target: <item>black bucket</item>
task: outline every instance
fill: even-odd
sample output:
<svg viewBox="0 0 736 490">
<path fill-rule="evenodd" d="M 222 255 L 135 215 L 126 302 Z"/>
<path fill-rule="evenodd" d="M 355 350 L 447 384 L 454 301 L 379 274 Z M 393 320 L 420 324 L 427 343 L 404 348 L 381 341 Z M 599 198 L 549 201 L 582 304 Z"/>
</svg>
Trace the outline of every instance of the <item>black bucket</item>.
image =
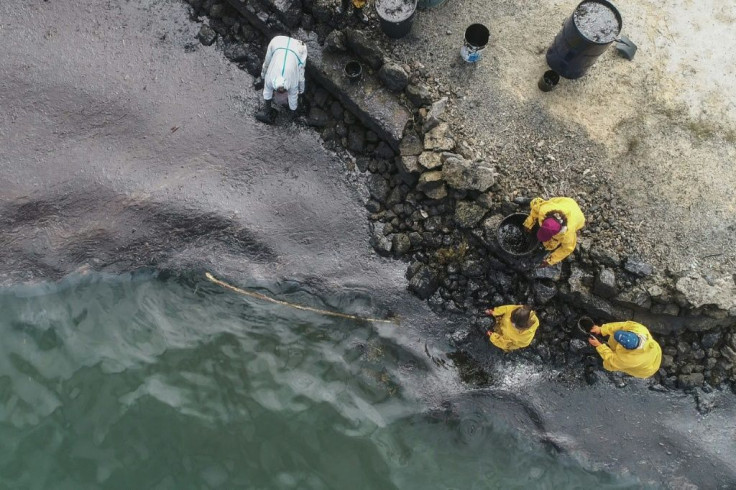
<svg viewBox="0 0 736 490">
<path fill-rule="evenodd" d="M 464 43 L 461 49 L 461 56 L 466 62 L 473 63 L 480 61 L 482 57 L 482 53 L 489 41 L 490 37 L 490 33 L 487 27 L 481 24 L 472 24 L 465 31 Z"/>
<path fill-rule="evenodd" d="M 555 38 L 546 55 L 548 66 L 564 78 L 575 79 L 582 77 L 598 58 L 616 38 L 621 31 L 622 23 L 621 15 L 614 5 L 606 0 L 583 0 L 572 14 L 565 22 L 562 29 Z"/>
<path fill-rule="evenodd" d="M 523 224 L 528 215 L 521 213 L 515 213 L 504 218 L 499 225 L 497 229 L 497 240 L 500 247 L 507 254 L 514 257 L 523 257 L 531 254 L 538 249 L 538 242 L 535 236 L 524 228 Z"/>
<path fill-rule="evenodd" d="M 345 74 L 351 82 L 357 82 L 362 76 L 362 65 L 358 61 L 352 60 L 346 63 L 344 68 Z"/>
<path fill-rule="evenodd" d="M 376 0 L 375 5 L 375 9 L 379 19 L 381 30 L 389 37 L 397 39 L 405 36 L 410 32 L 416 10 L 418 0 Z"/>
<path fill-rule="evenodd" d="M 539 89 L 545 92 L 553 90 L 557 85 L 561 77 L 553 70 L 547 70 L 540 79 L 538 83 Z"/>
</svg>

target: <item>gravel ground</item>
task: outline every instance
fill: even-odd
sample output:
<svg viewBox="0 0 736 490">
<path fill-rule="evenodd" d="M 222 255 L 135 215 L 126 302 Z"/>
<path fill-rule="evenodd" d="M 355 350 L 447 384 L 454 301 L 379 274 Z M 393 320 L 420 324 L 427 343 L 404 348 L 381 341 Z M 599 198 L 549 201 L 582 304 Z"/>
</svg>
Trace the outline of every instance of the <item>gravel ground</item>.
<svg viewBox="0 0 736 490">
<path fill-rule="evenodd" d="M 676 273 L 696 268 L 717 274 L 732 272 L 736 263 L 736 249 L 730 244 L 735 232 L 736 172 L 731 164 L 736 153 L 736 95 L 727 82 L 734 77 L 736 37 L 726 34 L 736 18 L 736 6 L 723 2 L 678 0 L 665 5 L 650 0 L 616 3 L 624 19 L 623 33 L 640 46 L 633 62 L 618 56 L 612 47 L 606 51 L 585 77 L 576 81 L 562 80 L 554 92 L 542 93 L 535 84 L 546 67 L 545 52 L 563 22 L 573 11 L 577 2 L 449 1 L 445 6 L 418 13 L 411 35 L 392 44 L 393 55 L 408 62 L 419 61 L 434 78 L 434 88 L 450 97 L 453 128 L 497 162 L 507 196 L 566 195 L 579 199 L 589 222 L 583 234 L 599 246 L 608 247 L 620 253 L 640 255 L 657 269 Z M 491 41 L 480 64 L 468 66 L 459 56 L 464 30 L 472 22 L 483 22 L 491 30 Z"/>
</svg>

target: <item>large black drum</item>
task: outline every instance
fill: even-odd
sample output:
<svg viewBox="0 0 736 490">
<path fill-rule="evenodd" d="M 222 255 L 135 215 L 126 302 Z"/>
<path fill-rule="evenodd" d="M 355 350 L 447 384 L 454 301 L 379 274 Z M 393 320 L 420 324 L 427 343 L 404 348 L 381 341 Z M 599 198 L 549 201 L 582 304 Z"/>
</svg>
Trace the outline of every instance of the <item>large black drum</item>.
<svg viewBox="0 0 736 490">
<path fill-rule="evenodd" d="M 546 57 L 549 67 L 563 77 L 569 79 L 576 79 L 582 77 L 598 58 L 618 36 L 622 27 L 622 19 L 620 13 L 613 4 L 606 0 L 585 0 L 578 5 L 572 16 L 565 21 L 562 29 L 555 38 L 553 43 L 547 51 Z"/>
</svg>

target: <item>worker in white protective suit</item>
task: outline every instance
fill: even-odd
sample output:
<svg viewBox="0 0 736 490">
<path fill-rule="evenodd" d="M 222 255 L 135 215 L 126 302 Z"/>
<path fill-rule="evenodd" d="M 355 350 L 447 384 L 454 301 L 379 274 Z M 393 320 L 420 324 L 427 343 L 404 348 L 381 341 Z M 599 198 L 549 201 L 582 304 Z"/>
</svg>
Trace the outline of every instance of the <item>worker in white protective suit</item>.
<svg viewBox="0 0 736 490">
<path fill-rule="evenodd" d="M 307 59 L 307 48 L 305 44 L 293 38 L 285 36 L 276 36 L 269 42 L 261 73 L 261 77 L 264 82 L 263 96 L 265 101 L 265 108 L 256 115 L 257 119 L 263 122 L 271 124 L 275 117 L 275 111 L 272 105 L 272 101 L 283 104 L 287 98 L 290 111 L 296 111 L 298 106 L 298 95 L 303 93 L 305 89 L 305 67 Z"/>
</svg>

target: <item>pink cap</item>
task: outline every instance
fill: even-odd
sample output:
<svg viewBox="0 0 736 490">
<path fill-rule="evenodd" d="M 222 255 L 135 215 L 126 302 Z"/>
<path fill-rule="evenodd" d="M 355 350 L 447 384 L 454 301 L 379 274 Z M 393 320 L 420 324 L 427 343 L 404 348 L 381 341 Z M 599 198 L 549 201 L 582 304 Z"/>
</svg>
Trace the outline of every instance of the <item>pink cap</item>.
<svg viewBox="0 0 736 490">
<path fill-rule="evenodd" d="M 561 228 L 561 224 L 554 218 L 546 218 L 537 232 L 537 239 L 541 242 L 545 242 L 551 239 L 555 235 L 560 232 Z"/>
</svg>

